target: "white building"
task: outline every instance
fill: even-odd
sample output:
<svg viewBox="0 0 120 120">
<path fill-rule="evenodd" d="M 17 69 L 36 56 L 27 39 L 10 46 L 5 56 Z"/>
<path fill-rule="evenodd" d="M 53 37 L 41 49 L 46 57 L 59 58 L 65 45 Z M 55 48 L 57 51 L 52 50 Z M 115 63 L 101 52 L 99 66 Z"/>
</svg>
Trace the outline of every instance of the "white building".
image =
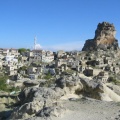
<svg viewBox="0 0 120 120">
<path fill-rule="evenodd" d="M 37 79 L 38 77 L 38 75 L 34 74 L 29 74 L 29 78 L 33 80 L 33 79 Z"/>
<path fill-rule="evenodd" d="M 18 58 L 17 60 L 14 55 L 10 55 L 8 56 L 9 55 L 5 56 L 5 60 L 8 62 L 11 62 L 12 61 L 17 63 L 18 62 Z"/>
<path fill-rule="evenodd" d="M 2 54 L 3 55 L 5 56 L 9 54 L 9 49 L 3 49 Z"/>
<path fill-rule="evenodd" d="M 47 62 L 48 63 L 53 61 L 54 59 L 54 55 L 50 55 L 52 56 L 42 56 L 42 62 Z"/>
</svg>

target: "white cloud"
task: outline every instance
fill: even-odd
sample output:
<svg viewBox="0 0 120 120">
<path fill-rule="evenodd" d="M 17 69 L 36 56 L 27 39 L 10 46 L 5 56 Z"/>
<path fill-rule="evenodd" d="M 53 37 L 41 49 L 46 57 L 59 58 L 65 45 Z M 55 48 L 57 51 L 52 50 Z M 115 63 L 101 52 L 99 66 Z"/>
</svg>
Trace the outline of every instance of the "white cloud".
<svg viewBox="0 0 120 120">
<path fill-rule="evenodd" d="M 52 51 L 63 50 L 68 51 L 77 50 L 81 50 L 84 44 L 84 42 L 82 41 L 74 41 L 76 42 L 71 42 L 67 43 L 63 44 L 65 43 L 61 44 L 58 44 L 50 46 L 46 46 L 44 47 L 43 45 L 43 49 L 54 50 Z"/>
</svg>

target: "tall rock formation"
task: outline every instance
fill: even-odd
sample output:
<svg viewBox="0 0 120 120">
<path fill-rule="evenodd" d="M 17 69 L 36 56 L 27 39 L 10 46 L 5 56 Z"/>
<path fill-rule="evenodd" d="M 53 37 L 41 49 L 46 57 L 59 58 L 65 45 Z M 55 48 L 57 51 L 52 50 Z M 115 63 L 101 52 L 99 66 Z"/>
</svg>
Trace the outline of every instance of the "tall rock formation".
<svg viewBox="0 0 120 120">
<path fill-rule="evenodd" d="M 99 23 L 95 32 L 95 37 L 92 39 L 90 39 L 86 40 L 86 41 L 82 50 L 83 51 L 97 50 L 100 49 L 105 50 L 109 49 L 116 50 L 118 49 L 118 41 L 115 37 L 116 31 L 114 25 L 107 22 L 101 22 L 103 23 Z"/>
</svg>

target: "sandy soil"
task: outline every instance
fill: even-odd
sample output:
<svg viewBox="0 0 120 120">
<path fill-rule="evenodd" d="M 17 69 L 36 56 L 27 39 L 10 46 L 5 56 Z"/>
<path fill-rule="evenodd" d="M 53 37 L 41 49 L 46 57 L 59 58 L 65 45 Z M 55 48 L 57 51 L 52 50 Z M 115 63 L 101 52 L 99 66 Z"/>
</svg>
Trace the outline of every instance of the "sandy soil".
<svg viewBox="0 0 120 120">
<path fill-rule="evenodd" d="M 63 100 L 62 102 L 63 106 L 64 106 L 68 109 L 62 117 L 56 118 L 52 118 L 52 120 L 120 120 L 120 103 L 110 102 L 101 101 L 92 99 L 82 99 L 84 98 L 78 100 L 72 99 L 74 100 Z"/>
<path fill-rule="evenodd" d="M 63 106 L 67 108 L 66 113 L 65 111 L 61 117 L 54 117 L 46 119 L 42 119 L 38 117 L 32 118 L 28 120 L 120 120 L 120 103 L 110 102 L 101 101 L 88 98 L 86 99 L 87 98 L 78 99 L 74 98 L 70 100 L 63 100 L 61 101 L 63 105 Z"/>
</svg>

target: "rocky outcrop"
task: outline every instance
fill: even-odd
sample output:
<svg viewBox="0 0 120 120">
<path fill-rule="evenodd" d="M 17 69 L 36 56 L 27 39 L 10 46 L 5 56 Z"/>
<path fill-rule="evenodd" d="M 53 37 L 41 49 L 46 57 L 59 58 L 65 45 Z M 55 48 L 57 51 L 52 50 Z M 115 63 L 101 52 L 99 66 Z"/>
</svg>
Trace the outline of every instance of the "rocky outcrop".
<svg viewBox="0 0 120 120">
<path fill-rule="evenodd" d="M 51 117 L 52 116 L 57 117 L 61 117 L 64 113 L 66 110 L 62 105 L 57 105 L 55 104 L 51 107 L 44 107 L 40 112 L 39 110 L 39 114 L 38 112 L 36 116 L 43 117 Z"/>
<path fill-rule="evenodd" d="M 14 120 L 19 119 L 24 119 L 33 120 L 37 118 L 41 120 L 46 119 L 52 119 L 52 117 L 59 117 L 63 115 L 67 109 L 62 106 L 61 103 L 63 99 L 60 99 L 67 95 L 71 95 L 73 96 L 68 96 L 69 100 L 75 100 L 79 98 L 80 100 L 80 97 L 76 98 L 72 95 L 82 96 L 84 98 L 93 98 L 99 100 L 107 101 L 111 101 L 120 102 L 120 96 L 111 89 L 104 84 L 99 82 L 100 83 L 95 82 L 94 80 L 90 80 L 86 78 L 81 78 L 80 76 L 76 75 L 62 75 L 61 77 L 56 80 L 56 85 L 54 88 L 40 87 L 28 87 L 23 90 L 18 97 L 20 106 L 16 107 L 13 112 L 9 118 L 10 119 Z"/>
<path fill-rule="evenodd" d="M 60 98 L 62 94 L 61 91 L 63 90 L 59 90 L 60 88 L 57 89 L 57 88 L 54 90 L 50 88 L 40 87 L 36 88 L 38 87 L 32 87 L 34 88 L 28 87 L 30 88 L 27 88 L 23 91 L 22 91 L 18 97 L 19 97 L 19 101 L 20 107 L 17 107 L 11 115 L 9 119 L 24 119 L 28 118 L 32 116 L 40 115 L 43 113 L 41 112 L 45 110 L 45 108 L 49 108 L 50 109 L 51 107 L 51 111 L 54 111 L 54 105 L 59 98 Z"/>
<path fill-rule="evenodd" d="M 96 50 L 100 49 L 105 50 L 109 49 L 116 50 L 118 49 L 118 41 L 115 37 L 116 31 L 114 25 L 107 22 L 101 22 L 103 23 L 99 23 L 95 32 L 95 37 L 92 39 L 90 39 L 86 40 L 86 41 L 82 50 L 83 51 Z"/>
<path fill-rule="evenodd" d="M 81 82 L 83 85 L 84 86 L 82 92 L 83 95 L 88 97 L 100 100 L 107 101 L 111 101 L 120 102 L 120 96 L 117 94 L 112 90 L 105 85 L 106 84 L 101 83 L 97 83 L 92 80 L 84 79 L 81 78 Z"/>
<path fill-rule="evenodd" d="M 24 81 L 23 84 L 25 87 L 39 86 L 40 83 L 38 81 L 34 81 L 26 80 L 28 81 Z"/>
<path fill-rule="evenodd" d="M 16 96 L 13 95 L 13 96 L 6 92 L 0 91 L 0 120 L 5 120 L 9 117 L 12 112 L 12 110 L 11 110 L 13 105 L 16 103 L 16 98 L 15 100 Z"/>
<path fill-rule="evenodd" d="M 61 88 L 62 90 L 63 88 L 64 93 L 67 94 L 72 94 L 76 92 L 74 91 L 81 91 L 83 88 L 83 86 L 81 82 L 80 81 L 80 77 L 79 76 L 71 75 L 65 75 L 56 80 L 56 86 Z"/>
<path fill-rule="evenodd" d="M 118 102 L 120 101 L 120 97 L 119 94 L 118 94 L 112 90 L 103 83 L 97 82 L 93 80 L 90 80 L 86 78 L 82 78 L 78 76 L 73 76 L 75 75 L 71 76 L 67 75 L 68 76 L 64 76 L 56 80 L 57 87 L 59 87 L 64 91 L 64 95 L 69 94 L 74 94 L 81 95 L 85 97 L 88 97 L 93 98 L 98 100 L 109 101 L 113 101 Z"/>
</svg>

